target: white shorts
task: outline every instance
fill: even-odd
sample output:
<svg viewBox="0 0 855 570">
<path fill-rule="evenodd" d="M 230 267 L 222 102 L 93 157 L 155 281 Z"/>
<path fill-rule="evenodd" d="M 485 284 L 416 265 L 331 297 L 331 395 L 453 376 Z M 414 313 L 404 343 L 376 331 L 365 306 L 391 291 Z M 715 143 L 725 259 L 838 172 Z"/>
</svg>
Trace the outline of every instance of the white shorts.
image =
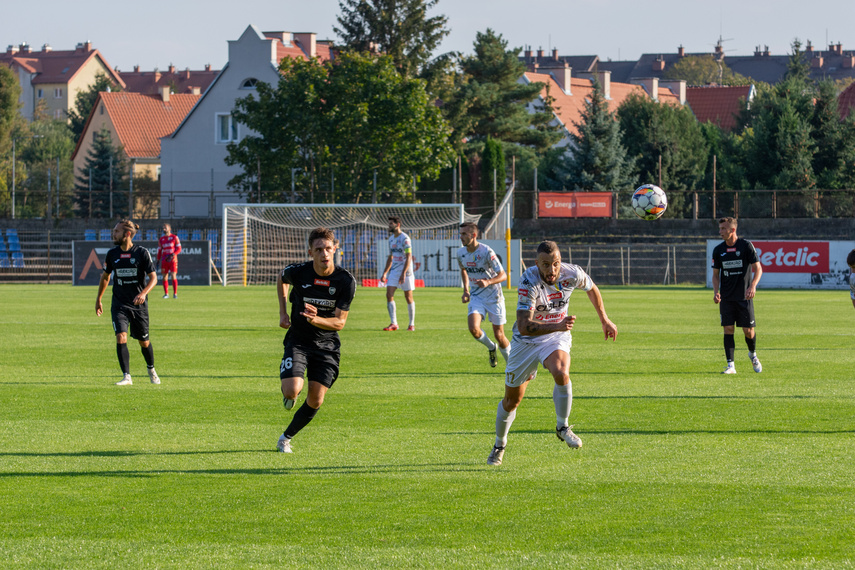
<svg viewBox="0 0 855 570">
<path fill-rule="evenodd" d="M 572 336 L 568 334 L 557 334 L 554 339 L 550 338 L 547 342 L 536 343 L 522 342 L 514 340 L 511 342 L 510 351 L 506 367 L 506 377 L 505 384 L 509 387 L 518 387 L 536 377 L 538 368 L 554 351 L 560 350 L 569 354 L 572 344 Z"/>
<path fill-rule="evenodd" d="M 478 313 L 483 316 L 487 316 L 493 325 L 503 325 L 507 323 L 506 315 L 506 311 L 503 299 L 498 303 L 486 303 L 479 297 L 470 297 L 468 308 L 468 314 Z"/>
<path fill-rule="evenodd" d="M 411 291 L 415 289 L 415 279 L 412 270 L 407 273 L 404 278 L 403 283 L 399 283 L 403 267 L 399 268 L 401 269 L 392 268 L 388 274 L 386 283 L 387 287 L 394 287 L 399 288 L 404 291 Z"/>
</svg>

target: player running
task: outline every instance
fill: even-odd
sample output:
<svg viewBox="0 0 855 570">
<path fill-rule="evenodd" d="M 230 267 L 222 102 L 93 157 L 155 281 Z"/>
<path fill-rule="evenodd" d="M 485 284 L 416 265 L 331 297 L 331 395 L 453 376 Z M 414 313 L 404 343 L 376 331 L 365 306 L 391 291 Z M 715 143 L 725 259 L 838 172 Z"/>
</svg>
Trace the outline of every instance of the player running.
<svg viewBox="0 0 855 570">
<path fill-rule="evenodd" d="M 164 294 L 163 299 L 168 299 L 168 284 L 169 276 L 172 275 L 173 294 L 173 298 L 177 300 L 177 278 L 178 254 L 183 250 L 178 236 L 172 233 L 170 224 L 164 223 L 162 227 L 163 234 L 159 239 L 159 243 L 157 253 L 157 263 L 161 268 L 163 279 Z"/>
<path fill-rule="evenodd" d="M 355 278 L 347 271 L 334 265 L 334 257 L 338 244 L 332 230 L 317 227 L 308 237 L 309 251 L 312 261 L 290 265 L 282 270 L 277 286 L 280 312 L 280 327 L 288 330 L 283 341 L 284 352 L 280 367 L 280 376 L 284 407 L 291 410 L 304 385 L 304 379 L 308 379 L 308 395 L 277 442 L 277 451 L 291 453 L 291 439 L 312 420 L 323 403 L 325 394 L 338 377 L 340 357 L 340 341 L 338 333 L 345 325 L 356 286 Z M 292 306 L 290 318 L 287 309 L 289 299 Z"/>
<path fill-rule="evenodd" d="M 719 304 L 721 323 L 723 328 L 724 346 L 727 365 L 721 374 L 736 374 L 734 362 L 735 344 L 734 335 L 736 326 L 742 327 L 753 368 L 756 373 L 762 372 L 762 366 L 756 354 L 756 341 L 754 307 L 753 300 L 756 294 L 756 288 L 762 275 L 762 267 L 752 243 L 737 236 L 737 219 L 730 217 L 719 218 L 719 234 L 725 240 L 714 248 L 712 261 L 713 275 L 714 303 Z"/>
<path fill-rule="evenodd" d="M 466 222 L 460 225 L 460 237 L 462 245 L 456 253 L 463 283 L 462 303 L 468 303 L 468 323 L 469 331 L 476 340 L 488 348 L 490 367 L 497 367 L 497 347 L 507 363 L 510 343 L 503 332 L 506 321 L 506 312 L 501 283 L 507 280 L 507 275 L 494 251 L 487 245 L 477 241 L 479 230 L 474 222 Z M 491 341 L 481 327 L 481 323 L 485 315 L 491 321 L 495 343 Z"/>
<path fill-rule="evenodd" d="M 568 314 L 567 307 L 570 295 L 577 288 L 586 292 L 600 319 L 605 338 L 616 340 L 617 328 L 608 318 L 599 289 L 580 266 L 562 263 L 557 243 L 545 240 L 537 248 L 536 265 L 523 273 L 518 290 L 517 318 L 513 328 L 513 338 L 506 369 L 505 395 L 498 405 L 496 421 L 496 440 L 487 461 L 491 465 L 501 465 L 509 431 L 530 380 L 536 377 L 538 367 L 541 362 L 554 378 L 553 400 L 557 419 L 556 436 L 572 448 L 581 448 L 582 442 L 568 424 L 572 401 L 572 386 L 569 375 L 572 338 L 571 333 L 576 317 Z"/>
<path fill-rule="evenodd" d="M 104 272 L 100 279 L 95 307 L 96 316 L 100 316 L 103 311 L 102 298 L 112 276 L 114 277 L 111 308 L 112 323 L 116 337 L 118 358 L 123 377 L 116 385 L 132 385 L 133 381 L 129 371 L 129 352 L 127 346 L 128 333 L 139 342 L 147 367 L 151 383 L 160 384 L 161 382 L 155 370 L 153 349 L 149 336 L 149 325 L 147 295 L 156 285 L 157 275 L 148 249 L 133 244 L 132 240 L 139 228 L 137 224 L 128 220 L 122 220 L 112 229 L 112 236 L 116 246 L 108 251 L 105 262 Z"/>
<path fill-rule="evenodd" d="M 388 228 L 391 234 L 389 238 L 389 255 L 380 281 L 387 283 L 386 291 L 387 307 L 390 318 L 390 325 L 382 330 L 387 331 L 396 331 L 398 328 L 394 295 L 397 288 L 401 288 L 404 292 L 404 296 L 407 304 L 409 319 L 408 331 L 414 331 L 415 306 L 413 298 L 413 291 L 415 287 L 415 281 L 413 269 L 412 245 L 409 236 L 401 230 L 401 221 L 399 217 L 394 216 L 388 218 Z"/>
</svg>

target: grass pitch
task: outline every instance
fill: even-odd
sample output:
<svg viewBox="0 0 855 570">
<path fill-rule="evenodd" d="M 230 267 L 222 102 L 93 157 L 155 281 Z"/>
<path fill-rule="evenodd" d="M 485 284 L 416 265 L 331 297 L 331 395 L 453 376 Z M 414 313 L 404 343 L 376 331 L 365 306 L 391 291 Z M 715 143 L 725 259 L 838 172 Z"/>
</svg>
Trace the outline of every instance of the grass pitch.
<svg viewBox="0 0 855 570">
<path fill-rule="evenodd" d="M 277 379 L 282 339 L 275 288 L 183 288 L 178 301 L 151 296 L 151 335 L 162 386 L 150 385 L 137 343 L 130 341 L 133 387 L 113 386 L 120 378 L 109 315 L 94 317 L 94 287 L 0 285 L 0 556 L 4 567 L 27 568 L 472 568 L 852 568 L 855 564 L 855 351 L 853 347 L 855 316 L 847 292 L 759 291 L 756 307 L 762 375 L 753 373 L 741 335 L 737 333 L 737 376 L 723 376 L 722 335 L 711 291 L 698 287 L 604 287 L 605 306 L 620 332 L 616 343 L 605 342 L 595 314 L 584 293 L 573 296 L 570 311 L 577 315 L 571 373 L 575 395 L 571 420 L 585 447 L 572 451 L 555 438 L 551 380 L 543 370 L 529 388 L 511 432 L 503 466 L 485 465 L 494 437 L 495 410 L 503 391 L 503 368 L 490 369 L 486 350 L 469 336 L 459 289 L 417 290 L 417 332 L 381 332 L 388 320 L 382 289 L 359 289 L 343 334 L 342 374 L 313 422 L 293 440 L 293 455 L 274 453 L 276 441 L 292 415 L 283 409 Z M 399 320 L 406 322 L 406 307 L 399 293 Z M 509 316 L 514 314 L 515 295 L 509 294 Z"/>
</svg>

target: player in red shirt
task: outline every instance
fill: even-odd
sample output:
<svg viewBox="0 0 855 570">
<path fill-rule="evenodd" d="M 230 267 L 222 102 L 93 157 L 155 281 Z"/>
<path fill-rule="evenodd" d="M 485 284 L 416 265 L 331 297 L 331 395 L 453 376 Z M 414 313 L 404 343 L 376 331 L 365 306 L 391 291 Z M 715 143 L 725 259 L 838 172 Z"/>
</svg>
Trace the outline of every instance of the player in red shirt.
<svg viewBox="0 0 855 570">
<path fill-rule="evenodd" d="M 172 277 L 173 297 L 177 299 L 177 270 L 178 264 L 177 257 L 182 249 L 179 238 L 171 232 L 171 225 L 167 223 L 162 226 L 163 236 L 159 238 L 159 243 L 157 253 L 157 262 L 161 268 L 163 279 L 164 294 L 163 298 L 168 299 L 168 280 L 170 273 Z"/>
</svg>

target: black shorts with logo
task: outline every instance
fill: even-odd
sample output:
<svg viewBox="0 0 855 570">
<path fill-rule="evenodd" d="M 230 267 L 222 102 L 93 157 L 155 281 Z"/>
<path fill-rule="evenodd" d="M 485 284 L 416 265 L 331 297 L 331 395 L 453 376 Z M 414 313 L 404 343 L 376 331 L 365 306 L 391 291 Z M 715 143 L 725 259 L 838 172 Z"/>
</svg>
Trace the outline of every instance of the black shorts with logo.
<svg viewBox="0 0 855 570">
<path fill-rule="evenodd" d="M 722 300 L 719 304 L 721 320 L 721 326 L 730 326 L 735 325 L 744 328 L 753 328 L 756 326 L 755 322 L 753 300 L 730 301 Z"/>
<path fill-rule="evenodd" d="M 280 366 L 280 379 L 300 377 L 310 381 L 318 382 L 329 389 L 337 379 L 339 371 L 340 353 L 336 351 L 330 351 L 289 343 L 285 343 L 283 356 Z"/>
<path fill-rule="evenodd" d="M 147 308 L 147 304 L 139 305 L 126 305 L 111 305 L 111 312 L 113 327 L 116 334 L 129 332 L 131 337 L 142 341 L 149 340 L 149 317 Z"/>
</svg>

